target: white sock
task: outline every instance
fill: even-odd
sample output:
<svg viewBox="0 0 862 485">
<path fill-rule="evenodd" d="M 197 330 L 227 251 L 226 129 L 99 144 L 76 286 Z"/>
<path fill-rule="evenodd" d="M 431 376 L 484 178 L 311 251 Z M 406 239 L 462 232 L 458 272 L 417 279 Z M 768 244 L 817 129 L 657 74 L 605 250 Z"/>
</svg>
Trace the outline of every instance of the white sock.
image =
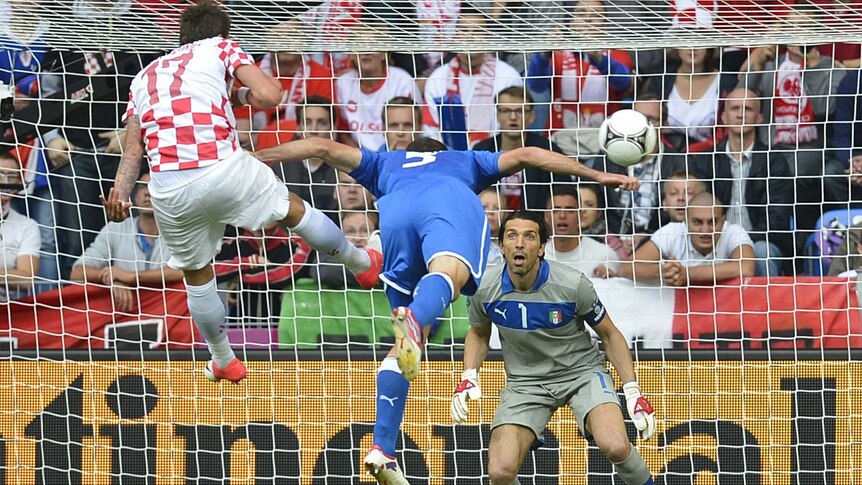
<svg viewBox="0 0 862 485">
<path fill-rule="evenodd" d="M 206 284 L 199 286 L 193 286 L 186 283 L 188 306 L 192 317 L 208 345 L 209 350 L 216 364 L 220 368 L 227 366 L 235 357 L 224 328 L 225 318 L 225 308 L 216 291 L 216 280 L 212 279 Z"/>
<path fill-rule="evenodd" d="M 310 206 L 307 202 L 303 201 L 305 208 L 305 213 L 299 224 L 288 229 L 297 234 L 318 252 L 332 256 L 339 262 L 344 265 L 355 274 L 368 270 L 370 266 L 370 259 L 366 251 L 361 250 L 348 241 L 341 230 L 325 215 L 320 211 Z"/>
</svg>

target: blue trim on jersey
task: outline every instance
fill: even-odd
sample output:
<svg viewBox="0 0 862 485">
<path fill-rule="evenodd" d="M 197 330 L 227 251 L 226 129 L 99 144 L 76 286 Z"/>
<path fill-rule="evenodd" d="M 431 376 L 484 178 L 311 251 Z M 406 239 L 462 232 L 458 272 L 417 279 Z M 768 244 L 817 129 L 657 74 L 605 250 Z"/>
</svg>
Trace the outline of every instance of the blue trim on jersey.
<svg viewBox="0 0 862 485">
<path fill-rule="evenodd" d="M 572 322 L 577 316 L 576 304 L 572 302 L 549 303 L 545 302 L 531 302 L 504 300 L 497 300 L 492 302 L 484 303 L 483 305 L 488 316 L 494 324 L 515 330 L 524 330 L 551 329 L 563 327 Z"/>
<path fill-rule="evenodd" d="M 543 258 L 539 262 L 540 265 L 537 277 L 532 289 L 530 291 L 532 292 L 537 291 L 540 287 L 546 283 L 550 275 L 550 265 Z M 503 270 L 502 275 L 501 287 L 502 295 L 516 291 L 509 275 L 508 270 Z"/>
</svg>

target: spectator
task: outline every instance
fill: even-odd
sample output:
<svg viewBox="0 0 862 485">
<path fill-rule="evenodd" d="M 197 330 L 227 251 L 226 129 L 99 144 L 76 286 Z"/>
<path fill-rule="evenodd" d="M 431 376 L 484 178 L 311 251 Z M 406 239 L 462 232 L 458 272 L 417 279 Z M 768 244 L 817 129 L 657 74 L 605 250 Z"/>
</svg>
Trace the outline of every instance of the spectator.
<svg viewBox="0 0 862 485">
<path fill-rule="evenodd" d="M 857 225 L 853 225 L 846 229 L 844 237 L 841 244 L 833 256 L 829 267 L 828 276 L 851 276 L 855 278 L 859 272 L 862 272 L 862 229 Z"/>
<path fill-rule="evenodd" d="M 447 63 L 436 69 L 426 82 L 424 97 L 428 109 L 424 114 L 424 129 L 426 136 L 442 140 L 450 150 L 466 150 L 477 142 L 489 137 L 496 127 L 494 115 L 495 95 L 509 86 L 521 86 L 523 82 L 519 73 L 513 67 L 489 53 L 472 52 L 458 54 Z M 486 21 L 485 15 L 471 13 L 462 15 L 458 23 L 458 36 L 480 35 Z"/>
<path fill-rule="evenodd" d="M 60 258 L 60 276 L 67 275 L 76 258 L 93 242 L 100 229 L 104 227 L 107 221 L 99 199 L 100 194 L 106 196 L 116 174 L 125 138 L 125 130 L 120 122 L 128 99 L 129 87 L 133 78 L 149 60 L 137 54 L 105 51 L 95 52 L 57 51 L 58 61 L 63 66 L 62 75 L 46 76 L 45 84 L 56 84 L 65 99 L 75 100 L 66 111 L 60 128 L 43 135 L 48 160 L 50 164 L 51 184 L 58 246 L 66 256 Z"/>
<path fill-rule="evenodd" d="M 626 245 L 618 235 L 611 235 L 607 234 L 606 211 L 602 195 L 603 190 L 600 185 L 589 182 L 582 182 L 578 184 L 579 207 L 579 224 L 581 235 L 589 237 L 607 245 L 615 251 L 620 260 L 631 259 L 631 245 Z"/>
<path fill-rule="evenodd" d="M 310 271 L 311 277 L 325 287 L 334 289 L 351 288 L 360 288 L 352 273 L 330 256 L 318 253 L 316 260 Z M 347 211 L 341 213 L 341 227 L 347 239 L 356 246 L 362 248 L 367 246 L 370 234 L 378 229 L 378 219 L 377 214 L 372 212 Z"/>
<path fill-rule="evenodd" d="M 374 199 L 373 195 L 360 185 L 348 174 L 344 172 L 338 172 L 336 185 L 334 194 L 338 202 L 338 208 L 342 211 L 363 211 L 374 210 Z"/>
<path fill-rule="evenodd" d="M 511 86 L 500 91 L 496 97 L 496 112 L 500 133 L 496 136 L 475 144 L 474 149 L 494 152 L 511 150 L 523 147 L 537 147 L 562 153 L 560 149 L 549 140 L 527 129 L 534 119 L 533 100 L 530 94 L 521 86 Z M 566 182 L 571 181 L 570 177 L 552 175 L 548 172 L 533 168 L 529 168 L 503 178 L 500 188 L 501 194 L 506 197 L 506 205 L 512 211 L 523 207 L 534 210 L 545 208 L 551 182 Z"/>
<path fill-rule="evenodd" d="M 150 176 L 147 172 L 139 178 L 133 197 L 135 214 L 120 223 L 110 222 L 102 228 L 93 242 L 73 265 L 70 276 L 70 280 L 110 285 L 117 310 L 127 312 L 134 310 L 137 306 L 136 287 L 162 287 L 166 284 L 182 280 L 183 276 L 182 272 L 167 266 L 170 255 L 160 236 L 153 211 L 148 188 Z"/>
<path fill-rule="evenodd" d="M 837 103 L 833 98 L 846 71 L 833 69 L 832 59 L 821 55 L 815 46 L 799 46 L 787 45 L 780 49 L 771 46 L 754 49 L 749 56 L 747 77 L 743 79 L 745 86 L 763 95 L 762 110 L 766 124 L 761 127 L 758 139 L 765 141 L 771 150 L 784 152 L 792 175 L 796 178 L 797 227 L 810 229 L 823 210 L 822 203 L 827 200 L 835 201 L 846 200 L 847 190 L 844 168 L 840 163 L 824 156 L 826 145 L 824 136 L 825 124 Z"/>
<path fill-rule="evenodd" d="M 605 163 L 604 170 L 611 173 L 628 174 L 638 178 L 642 184 L 637 191 L 606 191 L 608 233 L 627 236 L 652 233 L 661 226 L 659 203 L 659 182 L 665 180 L 676 171 L 688 172 L 688 156 L 675 150 L 665 136 L 668 116 L 667 106 L 656 94 L 646 93 L 634 102 L 633 109 L 645 115 L 655 127 L 659 127 L 660 139 L 656 152 L 642 162 L 627 169 L 619 165 L 607 162 L 603 157 L 598 160 Z"/>
<path fill-rule="evenodd" d="M 527 73 L 527 86 L 536 93 L 543 93 L 552 90 L 552 102 L 550 127 L 554 133 L 552 139 L 568 154 L 581 157 L 599 154 L 598 128 L 607 116 L 619 109 L 621 101 L 631 94 L 633 86 L 633 60 L 627 52 L 620 50 L 580 52 L 564 51 L 535 53 L 532 58 Z M 588 37 L 606 28 L 605 9 L 603 0 L 578 0 L 570 14 L 575 33 Z"/>
<path fill-rule="evenodd" d="M 279 317 L 283 294 L 279 291 L 287 286 L 303 267 L 310 257 L 311 249 L 306 242 L 297 236 L 292 235 L 277 221 L 268 224 L 256 231 L 232 228 L 227 230 L 237 230 L 236 237 L 227 237 L 216 259 L 214 270 L 219 281 L 233 280 L 228 287 L 239 289 L 239 299 L 228 297 L 229 306 L 234 306 L 233 314 L 241 318 L 255 318 L 265 320 Z"/>
<path fill-rule="evenodd" d="M 341 75 L 336 81 L 336 90 L 343 124 L 339 126 L 339 134 L 341 139 L 356 146 L 374 151 L 378 150 L 385 145 L 383 110 L 389 100 L 398 96 L 421 99 L 420 94 L 413 78 L 403 69 L 388 65 L 386 52 L 362 53 L 356 56 L 355 68 Z"/>
<path fill-rule="evenodd" d="M 613 277 L 618 276 L 639 281 L 659 282 L 668 286 L 712 285 L 725 280 L 752 276 L 755 271 L 754 249 L 751 239 L 741 226 L 725 222 L 725 211 L 720 201 L 706 191 L 693 197 L 687 210 L 685 223 L 675 222 L 667 224 L 654 233 L 650 239 L 635 252 L 632 263 L 624 262 L 617 271 L 602 266 L 595 273 L 600 276 Z"/>
<path fill-rule="evenodd" d="M 300 163 L 288 162 L 273 164 L 272 167 L 278 177 L 287 185 L 289 190 L 308 202 L 314 207 L 322 211 L 331 213 L 338 210 L 338 206 L 333 190 L 337 181 L 337 175 L 335 170 L 320 159 L 309 159 Z M 333 135 L 334 107 L 328 99 L 317 96 L 313 96 L 295 106 L 295 116 L 299 123 L 299 131 L 294 139 L 310 139 L 314 138 L 331 139 Z"/>
<path fill-rule="evenodd" d="M 0 158 L 0 265 L 0 304 L 16 298 L 16 290 L 25 290 L 33 286 L 35 276 L 39 273 L 41 239 L 38 224 L 33 220 L 19 213 L 12 208 L 12 199 L 23 191 L 23 181 L 19 164 L 13 157 L 3 154 Z"/>
<path fill-rule="evenodd" d="M 301 54 L 282 52 L 269 52 L 260 61 L 260 66 L 263 71 L 279 80 L 284 93 L 282 101 L 275 110 L 254 110 L 249 106 L 235 108 L 238 131 L 242 134 L 249 130 L 257 131 L 253 146 L 258 150 L 289 141 L 301 122 L 297 117 L 297 107 L 306 100 L 312 98 L 323 98 L 334 104 L 335 98 L 335 80 L 331 71 L 322 65 Z M 294 26 L 297 22 L 287 22 L 273 29 L 272 36 L 287 35 L 290 27 Z M 249 145 L 241 138 L 241 145 L 247 149 Z"/>
<path fill-rule="evenodd" d="M 386 144 L 381 147 L 381 150 L 404 150 L 414 139 L 417 133 L 421 133 L 421 119 L 422 115 L 420 106 L 411 98 L 403 96 L 399 96 L 389 100 L 384 109 L 384 116 Z"/>
<path fill-rule="evenodd" d="M 671 68 L 661 77 L 651 77 L 645 89 L 667 102 L 667 123 L 663 133 L 677 150 L 684 153 L 710 151 L 721 138 L 723 133 L 715 127 L 721 112 L 721 99 L 736 86 L 737 80 L 734 75 L 719 73 L 719 52 L 718 48 L 708 49 L 679 48 L 670 52 L 680 61 L 675 69 Z"/>
<path fill-rule="evenodd" d="M 833 134 L 830 146 L 835 149 L 834 157 L 845 166 L 849 168 L 850 152 L 854 149 L 862 149 L 862 79 L 859 68 L 847 73 L 838 86 L 835 104 L 834 123 L 832 124 Z"/>
<path fill-rule="evenodd" d="M 696 156 L 693 165 L 711 186 L 713 194 L 720 200 L 729 202 L 727 209 L 727 221 L 744 229 L 754 242 L 754 249 L 757 265 L 756 276 L 780 276 L 780 258 L 793 255 L 793 239 L 790 232 L 790 220 L 792 215 L 793 189 L 792 179 L 785 157 L 779 152 L 770 152 L 766 144 L 758 139 L 757 127 L 764 121 L 757 93 L 745 88 L 737 88 L 727 96 L 721 122 L 727 131 L 727 138 L 717 145 L 715 154 Z"/>
<path fill-rule="evenodd" d="M 552 187 L 551 191 L 552 195 L 547 202 L 548 211 L 546 218 L 553 229 L 553 236 L 545 248 L 545 258 L 551 260 L 567 264 L 587 275 L 593 275 L 595 268 L 599 266 L 606 266 L 616 270 L 619 266 L 619 259 L 616 253 L 612 248 L 589 237 L 582 237 L 580 230 L 578 196 L 577 188 L 571 184 L 567 185 L 557 184 Z"/>
<path fill-rule="evenodd" d="M 27 99 L 38 96 L 40 89 L 39 75 L 50 56 L 48 46 L 44 39 L 50 28 L 48 20 L 42 18 L 33 11 L 41 7 L 37 2 L 3 2 L 0 6 L 0 15 L 8 20 L 0 23 L 0 83 L 15 87 L 15 110 L 22 109 L 27 103 Z M 17 16 L 37 18 L 37 22 L 21 21 Z"/>
<path fill-rule="evenodd" d="M 702 192 L 706 191 L 706 183 L 692 174 L 685 171 L 676 171 L 669 176 L 668 179 L 662 182 L 662 205 L 661 226 L 669 222 L 684 222 L 686 209 L 692 197 Z"/>
<path fill-rule="evenodd" d="M 479 195 L 480 200 L 484 208 L 491 236 L 491 242 L 487 262 L 488 266 L 503 263 L 501 250 L 497 236 L 501 218 L 501 211 L 507 211 L 506 198 L 500 195 L 496 187 L 492 187 L 483 191 Z"/>
</svg>

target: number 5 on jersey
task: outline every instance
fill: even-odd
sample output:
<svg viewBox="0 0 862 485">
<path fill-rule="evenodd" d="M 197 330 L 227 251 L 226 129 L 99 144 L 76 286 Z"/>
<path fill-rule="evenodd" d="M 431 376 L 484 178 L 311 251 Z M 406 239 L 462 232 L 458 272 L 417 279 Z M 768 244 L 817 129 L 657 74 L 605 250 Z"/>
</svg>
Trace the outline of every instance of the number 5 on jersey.
<svg viewBox="0 0 862 485">
<path fill-rule="evenodd" d="M 436 162 L 437 154 L 439 152 L 421 152 L 407 151 L 404 157 L 408 160 L 419 158 L 419 161 L 409 161 L 403 164 L 402 163 L 402 168 L 414 168 L 430 164 Z"/>
</svg>

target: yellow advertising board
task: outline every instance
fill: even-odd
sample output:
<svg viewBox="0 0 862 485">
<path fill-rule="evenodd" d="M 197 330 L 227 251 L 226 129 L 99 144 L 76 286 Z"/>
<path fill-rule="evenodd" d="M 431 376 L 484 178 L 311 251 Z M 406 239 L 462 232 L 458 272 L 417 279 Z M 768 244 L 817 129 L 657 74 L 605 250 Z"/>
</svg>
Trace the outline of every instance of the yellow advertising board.
<svg viewBox="0 0 862 485">
<path fill-rule="evenodd" d="M 370 443 L 375 406 L 374 383 L 377 364 L 369 361 L 248 362 L 250 377 L 240 385 L 214 384 L 202 378 L 201 365 L 188 361 L 119 361 L 68 362 L 0 361 L 0 483 L 166 484 L 197 483 L 261 483 L 322 484 L 371 482 L 358 465 Z M 862 363 L 833 361 L 642 361 L 637 365 L 641 386 L 658 412 L 658 437 L 637 445 L 654 474 L 663 476 L 665 483 L 721 484 L 861 484 L 862 475 Z M 412 387 L 405 417 L 403 467 L 413 483 L 479 483 L 485 472 L 482 450 L 487 448 L 489 429 L 503 377 L 502 362 L 492 361 L 482 370 L 483 399 L 473 407 L 468 425 L 452 426 L 448 404 L 458 376 L 453 362 L 430 362 Z M 521 483 L 612 484 L 610 464 L 578 434 L 573 416 L 567 409 L 557 412 L 545 433 L 547 445 L 529 458 Z"/>
</svg>

